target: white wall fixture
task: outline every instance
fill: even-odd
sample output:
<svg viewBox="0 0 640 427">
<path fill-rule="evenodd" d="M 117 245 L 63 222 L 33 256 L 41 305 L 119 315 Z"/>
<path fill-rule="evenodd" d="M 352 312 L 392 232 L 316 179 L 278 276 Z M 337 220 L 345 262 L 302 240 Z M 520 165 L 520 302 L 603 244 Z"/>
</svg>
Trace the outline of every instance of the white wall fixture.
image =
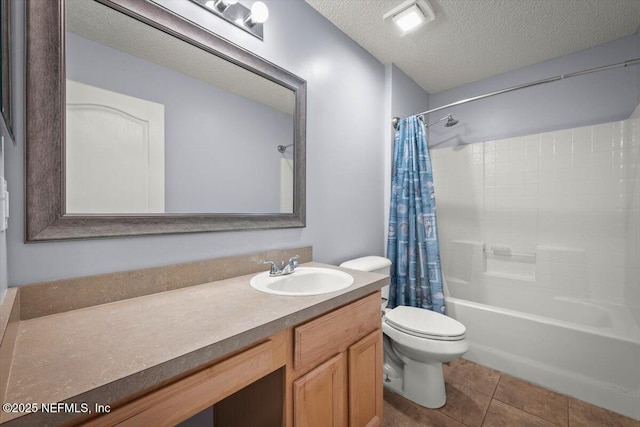
<svg viewBox="0 0 640 427">
<path fill-rule="evenodd" d="M 202 7 L 206 10 L 218 16 L 258 38 L 263 41 L 263 24 L 268 19 L 269 13 L 268 9 L 265 3 L 258 1 L 254 2 L 250 9 L 238 2 L 238 0 L 190 0 L 194 3 Z"/>
<path fill-rule="evenodd" d="M 419 27 L 435 19 L 435 14 L 430 4 L 425 0 L 408 0 L 383 15 L 383 20 L 392 24 L 399 32 L 401 37 L 415 30 Z"/>
</svg>

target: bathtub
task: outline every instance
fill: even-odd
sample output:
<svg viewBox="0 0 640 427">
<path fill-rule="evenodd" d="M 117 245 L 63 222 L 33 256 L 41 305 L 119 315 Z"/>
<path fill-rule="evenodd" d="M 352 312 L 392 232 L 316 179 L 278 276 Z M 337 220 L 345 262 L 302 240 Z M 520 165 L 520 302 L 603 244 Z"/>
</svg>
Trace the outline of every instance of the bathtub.
<svg viewBox="0 0 640 427">
<path fill-rule="evenodd" d="M 565 296 L 553 295 L 538 288 L 515 286 L 507 280 L 492 280 L 479 286 L 448 278 L 447 314 L 466 325 L 470 349 L 464 358 L 636 419 L 640 419 L 640 329 L 624 306 L 595 304 L 590 301 Z"/>
</svg>

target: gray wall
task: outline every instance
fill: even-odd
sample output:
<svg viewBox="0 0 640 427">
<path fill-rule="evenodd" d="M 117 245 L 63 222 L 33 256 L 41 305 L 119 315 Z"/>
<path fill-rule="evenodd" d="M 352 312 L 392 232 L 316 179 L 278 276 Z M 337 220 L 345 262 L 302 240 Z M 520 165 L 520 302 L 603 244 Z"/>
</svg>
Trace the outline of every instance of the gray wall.
<svg viewBox="0 0 640 427">
<path fill-rule="evenodd" d="M 448 146 L 492 140 L 613 121 L 628 118 L 640 100 L 639 89 L 639 66 L 609 70 L 504 94 L 430 114 L 429 121 L 433 122 L 451 112 L 460 122 L 456 127 L 446 128 L 440 124 L 430 128 L 430 146 L 439 148 Z M 430 95 L 429 110 L 455 101 L 554 76 L 611 64 L 639 57 L 638 40 L 640 35 L 636 34 L 601 45 L 513 71 Z"/>
<path fill-rule="evenodd" d="M 165 212 L 280 212 L 280 154 L 277 150 L 278 144 L 287 145 L 293 143 L 293 119 L 290 115 L 167 68 L 74 34 L 67 31 L 67 78 L 94 86 L 165 105 Z"/>
<path fill-rule="evenodd" d="M 263 42 L 208 13 L 195 4 L 168 0 L 161 3 L 208 29 L 307 80 L 308 85 L 307 158 L 307 228 L 295 229 L 141 237 L 115 239 L 23 244 L 24 228 L 23 159 L 25 143 L 22 130 L 18 134 L 18 148 L 7 151 L 7 170 L 12 197 L 11 224 L 8 235 L 9 285 L 15 286 L 39 281 L 160 265 L 193 260 L 303 245 L 314 245 L 314 259 L 322 262 L 337 263 L 356 256 L 383 254 L 382 210 L 383 200 L 383 160 L 384 66 L 302 1 L 284 1 L 266 0 L 270 13 Z M 23 88 L 23 42 L 18 40 L 16 54 L 18 69 L 16 88 Z M 24 95 L 19 90 L 16 99 L 18 130 L 23 128 Z M 15 36 L 23 34 L 23 7 L 16 2 L 19 17 L 16 21 Z"/>
<path fill-rule="evenodd" d="M 430 95 L 402 71 L 393 64 L 386 65 L 386 70 L 391 76 L 391 117 L 405 117 L 423 111 L 425 106 L 429 104 Z M 391 130 L 391 122 L 387 123 Z"/>
</svg>

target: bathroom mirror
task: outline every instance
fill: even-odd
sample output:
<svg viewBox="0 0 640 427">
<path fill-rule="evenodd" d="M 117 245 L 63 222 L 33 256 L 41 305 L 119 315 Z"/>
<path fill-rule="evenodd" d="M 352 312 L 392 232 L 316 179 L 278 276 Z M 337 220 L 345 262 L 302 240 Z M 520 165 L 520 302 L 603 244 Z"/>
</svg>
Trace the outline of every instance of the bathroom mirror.
<svg viewBox="0 0 640 427">
<path fill-rule="evenodd" d="M 0 81 L 0 96 L 1 100 L 0 103 L 1 115 L 10 138 L 15 141 L 13 134 L 13 129 L 11 85 L 11 21 L 10 0 L 0 0 Z"/>
<path fill-rule="evenodd" d="M 30 0 L 26 2 L 27 19 L 26 234 L 27 242 L 150 234 L 298 227 L 305 224 L 305 129 L 306 83 L 300 78 L 232 44 L 149 1 L 129 0 Z"/>
</svg>

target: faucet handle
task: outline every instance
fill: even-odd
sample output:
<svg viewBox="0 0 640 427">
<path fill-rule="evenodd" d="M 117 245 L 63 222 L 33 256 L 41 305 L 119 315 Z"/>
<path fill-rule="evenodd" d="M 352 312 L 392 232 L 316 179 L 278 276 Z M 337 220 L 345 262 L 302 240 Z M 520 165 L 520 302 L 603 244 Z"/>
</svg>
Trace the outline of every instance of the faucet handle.
<svg viewBox="0 0 640 427">
<path fill-rule="evenodd" d="M 298 265 L 297 259 L 299 259 L 299 255 L 294 255 L 296 256 L 291 257 L 288 262 L 289 267 L 292 269 L 296 268 Z"/>
<path fill-rule="evenodd" d="M 276 263 L 273 261 L 265 259 L 262 263 L 265 264 L 270 264 L 270 274 L 277 274 L 279 271 L 279 269 Z"/>
</svg>

